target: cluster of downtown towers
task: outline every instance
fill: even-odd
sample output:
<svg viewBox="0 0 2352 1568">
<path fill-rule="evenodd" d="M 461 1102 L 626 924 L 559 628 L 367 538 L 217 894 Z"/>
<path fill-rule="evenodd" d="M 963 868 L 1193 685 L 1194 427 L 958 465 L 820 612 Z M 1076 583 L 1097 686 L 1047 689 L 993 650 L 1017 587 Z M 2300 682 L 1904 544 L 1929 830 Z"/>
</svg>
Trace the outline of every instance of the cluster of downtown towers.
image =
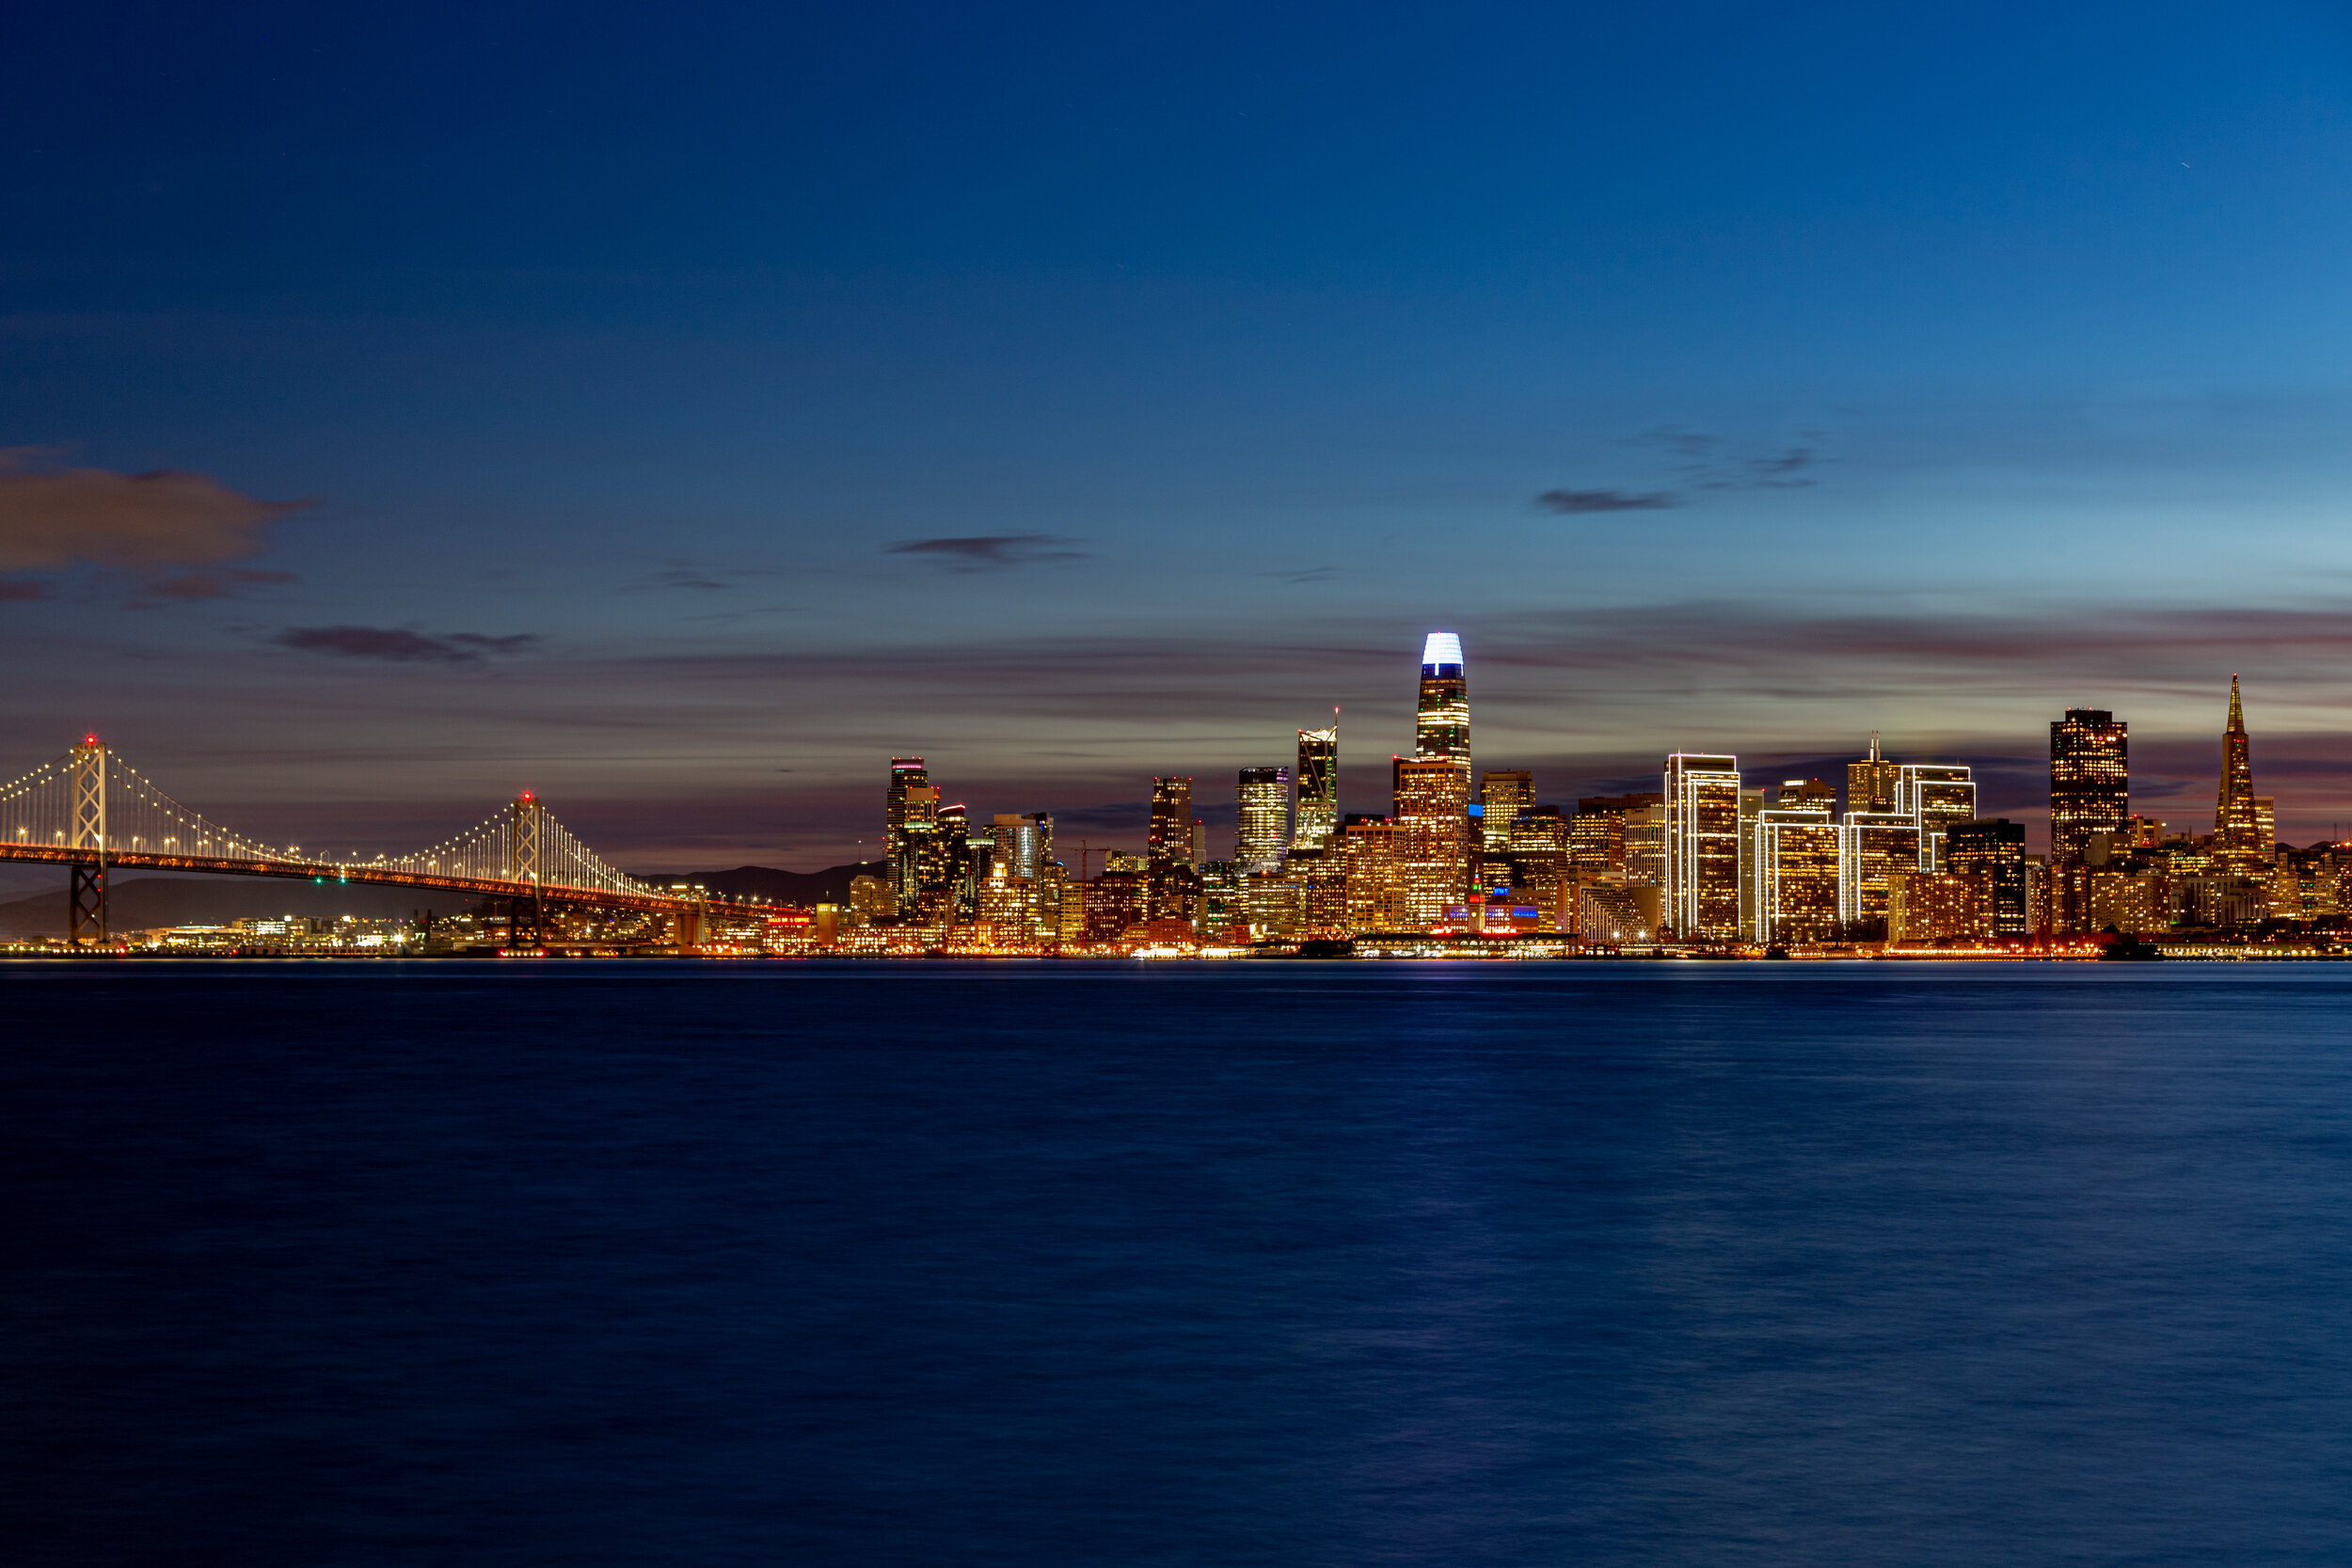
<svg viewBox="0 0 2352 1568">
<path fill-rule="evenodd" d="M 893 758 L 887 793 L 887 876 L 858 879 L 852 918 L 882 925 L 982 926 L 1005 945 L 1101 945 L 1196 935 L 1216 940 L 1343 939 L 1366 933 L 1567 933 L 1594 942 L 1799 943 L 1867 938 L 2011 940 L 2037 932 L 2241 923 L 2270 913 L 2268 881 L 2277 863 L 2267 799 L 2253 796 L 2246 736 L 2233 676 L 2217 820 L 2211 836 L 2170 835 L 2129 812 L 2127 726 L 2105 710 L 2071 709 L 2050 726 L 2051 853 L 2027 855 L 2023 823 L 1977 816 L 1977 786 L 1967 765 L 1886 760 L 1876 743 L 1848 768 L 1846 797 L 1820 780 L 1787 780 L 1771 792 L 1744 784 L 1734 756 L 1679 752 L 1665 758 L 1658 792 L 1581 799 L 1572 816 L 1535 801 L 1532 772 L 1472 768 L 1468 686 L 1459 638 L 1428 635 L 1421 661 L 1414 755 L 1391 757 L 1391 813 L 1379 816 L 1338 812 L 1338 727 L 1297 731 L 1297 767 L 1240 769 L 1233 857 L 1208 859 L 1190 777 L 1155 778 L 1145 854 L 1106 851 L 1095 876 L 1082 852 L 1076 874 L 1057 858 L 1050 815 L 998 816 L 983 827 L 941 799 L 921 758 Z"/>
</svg>

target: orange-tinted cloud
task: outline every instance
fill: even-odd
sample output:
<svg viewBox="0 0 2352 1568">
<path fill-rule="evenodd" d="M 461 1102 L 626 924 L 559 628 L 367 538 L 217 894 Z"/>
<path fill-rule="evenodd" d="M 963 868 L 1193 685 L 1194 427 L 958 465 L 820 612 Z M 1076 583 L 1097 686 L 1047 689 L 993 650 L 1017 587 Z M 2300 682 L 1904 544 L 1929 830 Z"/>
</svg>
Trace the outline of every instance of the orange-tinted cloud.
<svg viewBox="0 0 2352 1568">
<path fill-rule="evenodd" d="M 82 562 L 134 569 L 203 565 L 247 557 L 262 549 L 269 523 L 305 503 L 263 501 L 237 493 L 206 475 L 168 470 L 135 475 L 85 468 L 34 473 L 0 473 L 0 571 L 56 570 Z"/>
</svg>

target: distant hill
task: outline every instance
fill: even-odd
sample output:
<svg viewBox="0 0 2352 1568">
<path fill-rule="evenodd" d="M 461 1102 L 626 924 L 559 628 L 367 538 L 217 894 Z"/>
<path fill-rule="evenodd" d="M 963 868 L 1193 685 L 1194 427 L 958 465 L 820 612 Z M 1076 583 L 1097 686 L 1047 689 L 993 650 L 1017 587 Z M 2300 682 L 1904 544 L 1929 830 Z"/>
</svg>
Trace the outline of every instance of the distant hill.
<svg viewBox="0 0 2352 1568">
<path fill-rule="evenodd" d="M 431 909 L 437 916 L 463 912 L 473 901 L 445 891 L 227 876 L 211 878 L 147 877 L 116 880 L 108 889 L 109 926 L 119 932 L 170 926 L 227 924 L 236 919 L 288 914 L 332 918 L 345 914 L 376 919 L 407 916 L 414 910 Z M 64 936 L 67 927 L 67 897 L 61 867 L 58 890 L 0 904 L 0 937 L 14 939 Z"/>
<path fill-rule="evenodd" d="M 806 906 L 821 902 L 847 903 L 850 879 L 860 875 L 884 876 L 886 869 L 884 863 L 860 863 L 831 867 L 815 873 L 797 873 L 779 869 L 748 865 L 723 871 L 646 874 L 641 879 L 661 888 L 674 881 L 698 882 L 715 895 L 732 897 L 760 896 L 780 904 Z"/>
</svg>

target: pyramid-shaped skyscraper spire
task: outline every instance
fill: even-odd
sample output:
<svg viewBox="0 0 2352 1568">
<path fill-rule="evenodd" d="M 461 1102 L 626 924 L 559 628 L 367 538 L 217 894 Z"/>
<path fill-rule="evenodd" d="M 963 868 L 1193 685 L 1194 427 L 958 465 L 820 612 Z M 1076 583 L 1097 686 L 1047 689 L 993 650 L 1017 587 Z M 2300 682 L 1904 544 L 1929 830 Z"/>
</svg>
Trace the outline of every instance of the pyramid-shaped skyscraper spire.
<svg viewBox="0 0 2352 1568">
<path fill-rule="evenodd" d="M 2217 806 L 2214 843 L 2215 857 L 2225 873 L 2241 876 L 2257 874 L 2270 862 L 2273 850 L 2263 824 L 2250 776 L 2250 743 L 2244 722 L 2237 674 L 2233 673 L 2228 721 L 2223 738 L 2224 755 Z"/>
</svg>

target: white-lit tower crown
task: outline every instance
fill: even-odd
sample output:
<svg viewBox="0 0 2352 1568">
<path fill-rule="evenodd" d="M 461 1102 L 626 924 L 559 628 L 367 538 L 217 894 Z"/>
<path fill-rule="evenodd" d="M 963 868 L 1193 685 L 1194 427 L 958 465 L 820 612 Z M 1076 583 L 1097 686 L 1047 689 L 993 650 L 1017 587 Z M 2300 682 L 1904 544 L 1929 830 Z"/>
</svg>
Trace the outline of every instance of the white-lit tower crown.
<svg viewBox="0 0 2352 1568">
<path fill-rule="evenodd" d="M 1418 759 L 1455 761 L 1467 766 L 1470 761 L 1470 719 L 1462 649 L 1457 634 L 1434 631 L 1426 636 L 1421 666 L 1415 754 Z"/>
</svg>

